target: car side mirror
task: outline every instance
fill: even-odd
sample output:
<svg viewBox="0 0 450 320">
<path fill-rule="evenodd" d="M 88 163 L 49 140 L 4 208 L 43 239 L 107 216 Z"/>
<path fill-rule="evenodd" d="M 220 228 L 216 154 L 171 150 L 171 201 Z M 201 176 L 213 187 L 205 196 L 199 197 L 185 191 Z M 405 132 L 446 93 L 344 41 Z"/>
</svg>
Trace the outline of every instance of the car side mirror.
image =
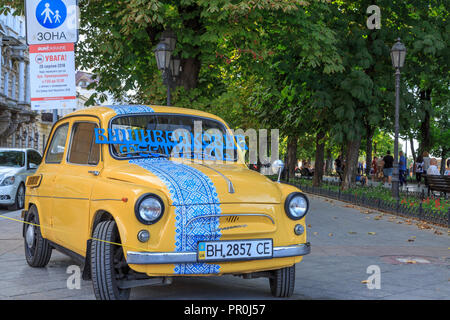
<svg viewBox="0 0 450 320">
<path fill-rule="evenodd" d="M 37 169 L 38 167 L 38 165 L 34 163 L 29 163 L 29 166 L 28 164 L 29 169 Z"/>
<path fill-rule="evenodd" d="M 284 162 L 281 160 L 275 160 L 272 165 L 272 169 L 274 174 L 278 174 L 278 178 L 277 182 L 280 182 L 282 170 L 284 169 Z"/>
</svg>

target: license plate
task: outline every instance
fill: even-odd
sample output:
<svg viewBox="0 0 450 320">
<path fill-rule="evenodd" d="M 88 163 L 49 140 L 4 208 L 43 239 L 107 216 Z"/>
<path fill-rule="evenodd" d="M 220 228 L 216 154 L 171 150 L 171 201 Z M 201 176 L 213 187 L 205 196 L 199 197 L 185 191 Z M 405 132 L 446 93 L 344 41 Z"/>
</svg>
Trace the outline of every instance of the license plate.
<svg viewBox="0 0 450 320">
<path fill-rule="evenodd" d="M 256 240 L 243 240 L 221 241 L 207 241 L 198 243 L 198 261 L 220 261 L 239 260 L 262 259 L 272 258 L 273 254 L 273 244 L 272 239 L 258 239 Z"/>
</svg>

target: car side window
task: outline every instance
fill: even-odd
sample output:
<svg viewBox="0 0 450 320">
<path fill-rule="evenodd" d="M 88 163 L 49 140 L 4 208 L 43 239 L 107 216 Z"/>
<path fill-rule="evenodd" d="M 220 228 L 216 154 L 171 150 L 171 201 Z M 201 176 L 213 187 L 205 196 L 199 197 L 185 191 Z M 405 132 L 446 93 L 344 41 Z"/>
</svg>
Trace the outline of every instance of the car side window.
<svg viewBox="0 0 450 320">
<path fill-rule="evenodd" d="M 88 122 L 78 122 L 73 125 L 70 149 L 69 151 L 68 162 L 73 164 L 94 165 L 98 164 L 99 160 L 100 150 L 100 145 L 95 143 L 95 138 L 94 129 L 98 127 L 96 123 Z"/>
<path fill-rule="evenodd" d="M 46 159 L 46 163 L 61 163 L 63 158 L 68 130 L 69 125 L 67 123 L 60 126 L 56 129 L 54 133 L 49 147 L 47 152 Z"/>
<path fill-rule="evenodd" d="M 42 160 L 42 159 L 41 155 L 37 152 L 33 150 L 28 150 L 27 153 L 27 168 L 29 169 L 33 169 L 37 168 L 40 164 Z"/>
</svg>

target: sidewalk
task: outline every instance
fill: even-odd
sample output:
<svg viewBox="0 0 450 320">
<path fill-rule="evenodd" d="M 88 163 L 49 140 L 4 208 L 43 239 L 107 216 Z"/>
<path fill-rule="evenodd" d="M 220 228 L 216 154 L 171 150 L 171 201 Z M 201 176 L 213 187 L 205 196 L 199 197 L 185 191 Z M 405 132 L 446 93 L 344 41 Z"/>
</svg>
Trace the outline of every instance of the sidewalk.
<svg viewBox="0 0 450 320">
<path fill-rule="evenodd" d="M 449 238 L 448 229 L 436 227 L 425 223 L 406 219 L 316 196 L 309 195 L 311 208 L 306 218 L 307 230 L 307 239 L 311 242 L 312 252 L 296 265 L 296 285 L 292 299 L 433 299 L 446 300 L 450 299 L 450 271 Z M 30 268 L 25 261 L 21 223 L 2 218 L 0 211 L 0 269 L 3 275 L 0 279 L 0 299 L 95 299 L 90 281 L 81 281 L 81 289 L 67 289 L 68 267 L 76 263 L 70 258 L 54 250 L 47 268 Z M 131 299 L 197 299 L 201 300 L 220 299 L 234 300 L 239 299 L 274 299 L 270 294 L 268 280 L 263 278 L 248 280 L 233 276 L 185 278 L 175 278 L 172 285 L 159 287 L 144 287 L 132 289 Z M 380 279 L 380 289 L 369 289 L 366 283 L 371 275 L 370 268 L 378 268 Z M 20 211 L 5 213 L 7 217 L 20 219 Z"/>
</svg>

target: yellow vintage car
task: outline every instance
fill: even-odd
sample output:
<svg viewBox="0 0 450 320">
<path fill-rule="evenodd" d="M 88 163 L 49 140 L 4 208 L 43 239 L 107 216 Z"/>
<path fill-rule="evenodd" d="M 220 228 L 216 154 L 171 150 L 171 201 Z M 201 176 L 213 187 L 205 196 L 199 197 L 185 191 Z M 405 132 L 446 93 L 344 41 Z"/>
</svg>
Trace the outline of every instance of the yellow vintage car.
<svg viewBox="0 0 450 320">
<path fill-rule="evenodd" d="M 79 110 L 61 119 L 54 124 L 46 146 L 43 160 L 35 174 L 27 178 L 26 189 L 23 231 L 26 261 L 31 267 L 45 267 L 48 263 L 53 249 L 66 253 L 83 264 L 83 280 L 92 279 L 96 299 L 128 299 L 132 287 L 169 283 L 177 276 L 216 276 L 231 274 L 245 278 L 268 277 L 272 294 L 277 297 L 288 297 L 293 293 L 295 278 L 295 266 L 310 250 L 310 244 L 306 240 L 305 216 L 309 208 L 309 202 L 306 196 L 293 186 L 273 181 L 261 174 L 246 168 L 242 147 L 223 120 L 209 113 L 184 108 L 134 105 L 130 106 L 100 106 Z M 220 141 L 206 136 L 204 132 L 217 133 L 233 137 L 224 158 L 207 158 L 204 150 L 196 148 L 208 142 Z M 194 151 L 181 148 L 178 156 L 174 156 L 174 140 L 186 147 L 194 144 L 190 137 L 196 142 Z M 201 135 L 182 136 L 180 132 L 195 132 L 201 124 Z M 222 151 L 217 143 L 209 154 Z M 283 162 L 276 163 L 280 171 Z"/>
</svg>

